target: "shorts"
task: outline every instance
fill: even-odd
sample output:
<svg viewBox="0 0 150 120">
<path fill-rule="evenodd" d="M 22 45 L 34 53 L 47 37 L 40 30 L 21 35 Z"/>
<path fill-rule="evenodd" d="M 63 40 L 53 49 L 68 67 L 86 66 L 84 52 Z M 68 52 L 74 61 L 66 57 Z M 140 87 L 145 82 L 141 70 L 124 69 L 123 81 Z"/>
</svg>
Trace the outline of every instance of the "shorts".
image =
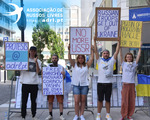
<svg viewBox="0 0 150 120">
<path fill-rule="evenodd" d="M 112 83 L 98 83 L 97 85 L 97 89 L 98 101 L 102 102 L 104 99 L 105 96 L 105 100 L 106 102 L 110 102 L 110 101 L 112 90 Z"/>
<path fill-rule="evenodd" d="M 63 103 L 64 96 L 62 95 L 56 95 L 57 101 L 57 102 L 62 103 Z M 54 95 L 48 95 L 47 98 L 49 103 L 53 103 L 54 99 Z"/>
<path fill-rule="evenodd" d="M 87 95 L 88 93 L 88 88 L 89 90 L 88 86 L 77 86 L 73 85 L 73 95 Z"/>
</svg>

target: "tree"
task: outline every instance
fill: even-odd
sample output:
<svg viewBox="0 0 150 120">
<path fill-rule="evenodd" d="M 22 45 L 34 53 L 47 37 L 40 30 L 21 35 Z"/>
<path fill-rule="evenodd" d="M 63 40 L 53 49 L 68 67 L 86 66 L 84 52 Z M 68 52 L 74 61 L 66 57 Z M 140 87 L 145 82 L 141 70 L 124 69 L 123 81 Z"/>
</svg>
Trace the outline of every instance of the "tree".
<svg viewBox="0 0 150 120">
<path fill-rule="evenodd" d="M 58 55 L 60 59 L 63 59 L 64 57 L 64 44 L 60 37 L 60 35 L 57 35 L 56 32 L 51 29 L 50 28 L 47 22 L 42 22 L 44 18 L 46 21 L 47 17 L 46 18 L 47 14 L 48 13 L 41 12 L 38 14 L 44 14 L 43 16 L 45 17 L 38 17 L 38 24 L 37 22 L 36 27 L 33 28 L 33 32 L 32 35 L 33 41 L 32 39 L 33 44 L 37 47 L 37 52 L 40 53 L 39 59 L 42 61 L 43 59 L 43 55 L 41 54 L 43 50 L 44 49 L 46 44 L 47 44 L 47 46 L 50 51 L 51 55 L 56 54 Z M 49 62 L 52 60 L 50 59 L 47 61 Z"/>
<path fill-rule="evenodd" d="M 41 61 L 42 61 L 44 56 L 40 53 L 42 52 L 44 48 L 46 43 L 47 43 L 48 37 L 48 33 L 50 29 L 50 28 L 47 22 L 42 22 L 42 20 L 47 18 L 46 15 L 47 17 L 47 13 L 45 12 L 41 12 L 43 11 L 39 12 L 39 14 L 43 15 L 43 17 L 38 17 L 38 21 L 36 25 L 37 26 L 33 28 L 33 32 L 32 35 L 33 41 L 32 39 L 33 44 L 37 47 L 37 53 L 39 53 L 39 54 L 38 56 Z"/>
<path fill-rule="evenodd" d="M 48 49 L 49 49 L 52 57 L 53 54 L 57 54 L 61 60 L 62 59 L 64 58 L 64 44 L 62 40 L 61 39 L 60 35 L 57 35 L 56 32 L 51 29 L 50 28 L 48 39 L 48 43 L 50 44 L 47 44 Z M 47 61 L 50 63 L 51 62 L 51 58 Z"/>
</svg>

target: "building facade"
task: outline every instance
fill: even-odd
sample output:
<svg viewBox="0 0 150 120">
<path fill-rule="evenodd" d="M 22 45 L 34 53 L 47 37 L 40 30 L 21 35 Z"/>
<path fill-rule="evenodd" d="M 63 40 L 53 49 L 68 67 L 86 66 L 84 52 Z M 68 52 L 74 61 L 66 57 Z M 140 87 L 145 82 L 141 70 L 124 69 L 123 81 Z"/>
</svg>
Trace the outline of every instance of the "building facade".
<svg viewBox="0 0 150 120">
<path fill-rule="evenodd" d="M 13 24 L 15 21 L 15 17 L 17 16 L 7 16 L 3 14 L 6 14 L 6 12 L 14 11 L 15 9 L 7 3 L 11 3 L 13 1 L 11 0 L 0 0 L 0 47 L 1 55 L 4 55 L 3 44 L 4 43 L 3 40 L 5 38 L 9 40 L 9 41 L 13 40 L 13 35 L 15 32 L 13 28 Z M 1 63 L 2 61 L 2 56 L 0 59 Z"/>
</svg>

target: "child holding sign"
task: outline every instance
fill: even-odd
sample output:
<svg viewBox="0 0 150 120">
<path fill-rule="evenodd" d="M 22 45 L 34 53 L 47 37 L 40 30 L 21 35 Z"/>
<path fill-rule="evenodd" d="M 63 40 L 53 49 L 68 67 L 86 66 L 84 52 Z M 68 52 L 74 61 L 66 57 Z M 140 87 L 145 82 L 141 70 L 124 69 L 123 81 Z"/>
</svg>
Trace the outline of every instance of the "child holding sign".
<svg viewBox="0 0 150 120">
<path fill-rule="evenodd" d="M 92 50 L 91 57 L 87 63 L 85 61 L 85 55 L 78 55 L 77 58 L 77 62 L 73 61 L 70 54 L 70 44 L 68 47 L 69 52 L 68 50 L 68 57 L 70 62 L 73 67 L 72 72 L 72 78 L 73 92 L 75 103 L 75 114 L 76 114 L 74 118 L 72 119 L 74 120 L 78 120 L 79 116 L 79 112 L 80 114 L 80 120 L 85 120 L 84 115 L 83 117 L 84 111 L 86 98 L 88 93 L 88 84 L 89 86 L 88 77 L 88 70 L 92 63 L 93 61 L 94 55 L 93 51 L 94 51 L 93 45 L 91 48 Z"/>
<path fill-rule="evenodd" d="M 132 120 L 134 119 L 130 117 L 133 115 L 135 108 L 135 99 L 136 95 L 135 90 L 135 81 L 136 67 L 138 66 L 137 62 L 138 63 L 141 53 L 141 48 L 139 48 L 139 51 L 137 56 L 136 61 L 133 61 L 134 57 L 133 59 L 133 54 L 131 53 L 127 53 L 125 56 L 124 60 L 123 62 L 122 55 L 122 51 L 120 48 L 120 54 L 122 66 L 123 71 L 122 78 L 123 85 L 122 88 L 122 96 L 121 113 L 122 117 L 121 120 L 125 120 L 126 116 L 128 119 L 128 120 Z"/>
</svg>

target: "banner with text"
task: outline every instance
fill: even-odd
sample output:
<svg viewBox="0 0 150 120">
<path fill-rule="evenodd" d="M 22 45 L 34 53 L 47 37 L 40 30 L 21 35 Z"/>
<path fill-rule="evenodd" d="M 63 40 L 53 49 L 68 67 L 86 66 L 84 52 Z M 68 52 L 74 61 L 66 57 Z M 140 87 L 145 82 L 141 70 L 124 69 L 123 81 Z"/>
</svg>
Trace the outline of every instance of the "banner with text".
<svg viewBox="0 0 150 120">
<path fill-rule="evenodd" d="M 27 42 L 5 42 L 5 69 L 8 70 L 28 70 L 28 55 L 29 43 Z"/>
<path fill-rule="evenodd" d="M 72 55 L 78 54 L 82 54 L 84 55 L 91 54 L 91 27 L 70 27 L 70 54 L 74 54 Z"/>
<path fill-rule="evenodd" d="M 62 70 L 62 67 L 43 67 L 43 95 L 63 95 L 64 91 L 63 84 L 63 75 L 61 74 Z"/>
<path fill-rule="evenodd" d="M 96 19 L 95 17 L 96 22 L 95 27 L 95 35 L 97 38 L 97 40 L 104 41 L 117 41 L 119 36 L 120 24 L 120 8 L 103 8 L 99 7 L 97 8 L 96 9 L 96 17 L 95 15 Z"/>
<path fill-rule="evenodd" d="M 140 21 L 122 21 L 121 30 L 121 45 L 119 46 L 123 47 L 138 48 L 142 47 L 141 46 L 141 42 L 142 30 L 142 22 Z"/>
</svg>

